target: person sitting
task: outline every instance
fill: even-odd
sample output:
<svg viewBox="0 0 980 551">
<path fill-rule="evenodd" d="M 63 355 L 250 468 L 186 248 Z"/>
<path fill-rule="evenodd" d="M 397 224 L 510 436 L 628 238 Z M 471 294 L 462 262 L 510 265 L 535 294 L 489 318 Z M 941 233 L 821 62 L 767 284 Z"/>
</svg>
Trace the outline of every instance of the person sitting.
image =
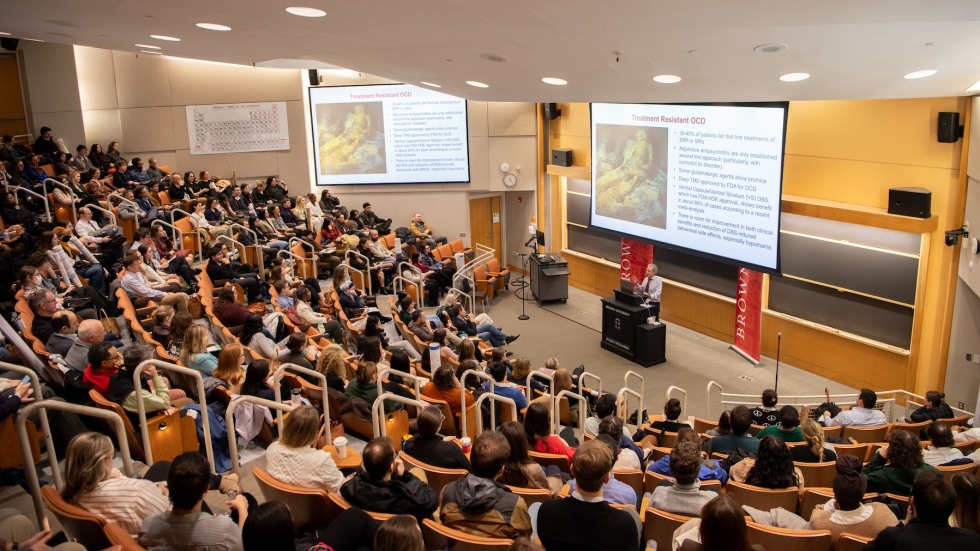
<svg viewBox="0 0 980 551">
<path fill-rule="evenodd" d="M 173 509 L 149 517 L 142 522 L 138 537 L 139 544 L 149 549 L 170 550 L 235 550 L 243 548 L 241 529 L 248 516 L 248 502 L 245 494 L 240 494 L 224 504 L 237 512 L 237 525 L 232 516 L 210 514 L 202 511 L 204 496 L 212 484 L 212 477 L 207 459 L 197 452 L 186 452 L 176 457 L 170 466 L 167 476 L 167 488 Z"/>
<path fill-rule="evenodd" d="M 614 472 L 603 485 L 602 490 L 603 499 L 613 505 L 627 505 L 635 508 L 639 502 L 639 497 L 634 489 L 630 486 L 616 479 Z M 611 436 L 607 434 L 601 434 L 596 437 L 596 441 L 604 444 L 609 447 L 613 454 L 613 463 L 615 467 L 617 455 L 626 450 L 621 450 L 616 440 Z M 571 492 L 575 490 L 576 483 L 573 479 L 569 484 Z"/>
<path fill-rule="evenodd" d="M 767 436 L 774 436 L 785 442 L 804 442 L 804 437 L 799 427 L 800 419 L 799 412 L 795 406 L 787 405 L 782 407 L 779 414 L 779 423 L 775 425 L 769 425 L 757 434 L 756 438 L 761 439 Z"/>
<path fill-rule="evenodd" d="M 240 304 L 237 289 L 230 286 L 220 288 L 217 295 L 213 309 L 216 318 L 226 327 L 239 327 L 243 325 L 250 315 L 250 311 Z"/>
<path fill-rule="evenodd" d="M 640 521 L 635 510 L 614 508 L 603 499 L 603 485 L 607 482 L 613 463 L 612 450 L 601 442 L 593 440 L 584 442 L 575 454 L 571 467 L 576 483 L 576 488 L 570 498 L 546 501 L 531 507 L 530 512 L 533 527 L 543 546 L 550 551 L 598 551 L 602 550 L 635 551 L 640 548 Z"/>
<path fill-rule="evenodd" d="M 761 545 L 749 543 L 744 511 L 732 497 L 725 494 L 720 494 L 707 503 L 702 509 L 700 518 L 690 520 L 675 531 L 674 544 L 679 551 L 766 551 Z"/>
<path fill-rule="evenodd" d="M 802 421 L 802 432 L 806 445 L 796 446 L 790 447 L 790 452 L 794 462 L 813 463 L 818 463 L 834 461 L 838 458 L 834 450 L 825 448 L 823 428 L 813 420 L 808 417 Z"/>
<path fill-rule="evenodd" d="M 298 332 L 292 332 L 286 340 L 286 353 L 278 355 L 280 364 L 290 363 L 308 369 L 314 369 L 307 355 L 308 344 L 307 343 L 307 337 L 304 333 Z"/>
<path fill-rule="evenodd" d="M 182 346 L 179 359 L 181 363 L 187 367 L 201 372 L 206 375 L 212 375 L 218 364 L 218 359 L 207 351 L 209 334 L 208 336 L 208 327 L 198 324 L 193 324 L 186 331 L 182 340 Z"/>
<path fill-rule="evenodd" d="M 123 363 L 122 354 L 108 342 L 103 342 L 93 346 L 89 351 L 88 358 L 88 364 L 83 373 L 82 381 L 103 396 L 107 396 L 108 392 L 109 381 Z"/>
<path fill-rule="evenodd" d="M 422 410 L 417 420 L 418 434 L 406 442 L 403 448 L 405 453 L 418 460 L 434 466 L 449 469 L 463 469 L 470 470 L 471 466 L 470 461 L 462 451 L 461 447 L 451 440 L 447 441 L 437 433 L 444 423 L 444 416 L 440 407 L 436 406 L 428 406 Z"/>
<path fill-rule="evenodd" d="M 281 357 L 286 356 L 289 351 L 284 347 L 280 347 L 269 335 L 265 327 L 262 316 L 258 314 L 249 314 L 245 321 L 239 334 L 239 342 L 243 345 L 248 347 L 256 352 L 262 357 L 271 360 L 275 360 L 279 361 Z"/>
<path fill-rule="evenodd" d="M 878 534 L 876 538 L 865 546 L 866 551 L 907 551 L 936 548 L 957 549 L 980 549 L 980 534 L 973 530 L 950 527 L 948 520 L 955 510 L 956 504 L 956 494 L 950 483 L 945 481 L 940 473 L 932 471 L 917 476 L 911 488 L 911 498 L 905 523 L 884 530 Z M 909 434 L 902 431 L 893 432 Z"/>
<path fill-rule="evenodd" d="M 730 416 L 732 434 L 712 438 L 709 442 L 707 453 L 721 453 L 726 454 L 734 451 L 739 448 L 750 453 L 756 453 L 759 448 L 759 440 L 748 434 L 752 421 L 751 412 L 745 405 L 739 405 L 732 409 Z"/>
<path fill-rule="evenodd" d="M 532 403 L 527 409 L 524 419 L 524 426 L 527 439 L 533 450 L 537 452 L 558 455 L 563 455 L 568 458 L 570 465 L 573 461 L 575 452 L 574 448 L 569 447 L 561 437 L 552 434 L 552 428 L 550 410 L 547 405 L 540 403 Z M 608 471 L 612 469 L 612 457 L 610 456 L 610 462 Z"/>
<path fill-rule="evenodd" d="M 728 481 L 728 473 L 715 461 L 711 459 L 704 459 L 699 456 L 700 467 L 697 477 L 700 480 L 719 480 L 723 486 Z M 674 476 L 671 465 L 671 456 L 669 455 L 649 464 L 648 470 L 652 472 L 667 476 Z M 684 427 L 679 430 L 677 434 L 677 441 L 679 445 L 682 442 L 690 442 L 695 444 L 700 450 L 700 436 L 692 429 L 688 427 Z"/>
<path fill-rule="evenodd" d="M 258 275 L 252 272 L 246 271 L 239 273 L 232 264 L 225 246 L 216 246 L 209 249 L 206 273 L 216 287 L 226 283 L 234 283 L 243 287 L 250 302 L 257 300 L 260 288 Z"/>
<path fill-rule="evenodd" d="M 174 413 L 175 408 L 191 402 L 183 390 L 169 389 L 165 380 L 157 371 L 156 366 L 151 364 L 143 370 L 140 388 L 135 388 L 133 375 L 137 367 L 153 355 L 153 348 L 145 345 L 132 344 L 123 351 L 123 362 L 119 369 L 110 377 L 105 396 L 109 401 L 120 404 L 129 417 L 135 428 L 139 429 L 139 401 L 143 402 L 145 415 L 149 418 L 153 413 L 160 412 Z M 152 385 L 152 391 L 147 384 L 148 380 Z"/>
<path fill-rule="evenodd" d="M 913 423 L 919 423 L 927 421 L 935 421 L 939 419 L 949 419 L 955 416 L 951 408 L 945 401 L 945 393 L 932 390 L 926 392 L 925 396 L 927 404 L 920 407 L 911 413 L 909 420 Z"/>
<path fill-rule="evenodd" d="M 690 440 L 677 443 L 669 457 L 669 468 L 676 482 L 671 486 L 659 486 L 653 490 L 649 506 L 669 512 L 689 516 L 700 516 L 701 509 L 718 494 L 712 491 L 700 490 L 699 474 L 704 467 L 701 463 L 700 450 L 698 445 Z"/>
<path fill-rule="evenodd" d="M 380 233 L 385 234 L 390 233 L 390 227 L 392 223 L 392 219 L 390 218 L 385 219 L 376 214 L 373 210 L 371 203 L 365 202 L 362 206 L 362 211 L 360 217 L 360 219 L 366 228 L 378 230 Z"/>
<path fill-rule="evenodd" d="M 318 440 L 324 437 L 325 429 L 321 424 L 320 416 L 314 408 L 306 405 L 297 408 L 284 419 L 284 425 L 280 439 L 269 446 L 266 453 L 267 470 L 271 476 L 282 482 L 309 488 L 323 489 L 332 492 L 338 492 L 344 482 L 344 476 L 338 468 L 332 456 L 318 447 Z"/>
<path fill-rule="evenodd" d="M 963 454 L 961 450 L 953 447 L 953 434 L 951 428 L 946 423 L 935 421 L 929 425 L 926 432 L 931 444 L 923 451 L 923 459 L 926 464 L 933 466 L 947 465 L 951 462 L 963 459 Z"/>
<path fill-rule="evenodd" d="M 841 533 L 845 532 L 867 538 L 873 538 L 884 529 L 895 525 L 899 522 L 895 515 L 887 505 L 880 502 L 862 503 L 867 487 L 867 479 L 861 472 L 862 460 L 850 455 L 840 455 L 836 461 L 836 472 L 833 483 L 834 498 L 813 510 L 810 519 L 811 527 L 816 530 L 831 530 L 833 537 L 833 544 L 836 545 Z"/>
<path fill-rule="evenodd" d="M 469 390 L 463 390 L 452 366 L 447 363 L 441 365 L 434 373 L 431 380 L 422 387 L 421 392 L 426 397 L 447 402 L 453 415 L 458 418 L 461 413 L 462 407 L 461 403 L 462 395 L 465 395 L 465 402 L 469 407 L 475 403 L 475 398 Z"/>
<path fill-rule="evenodd" d="M 428 485 L 406 469 L 401 459 L 397 458 L 389 440 L 383 436 L 369 442 L 362 451 L 363 466 L 354 476 L 342 485 L 340 493 L 351 505 L 370 511 L 393 514 L 409 514 L 419 520 L 430 518 L 438 506 L 438 494 Z"/>
<path fill-rule="evenodd" d="M 627 437 L 624 433 L 624 423 L 622 418 L 612 414 L 603 419 L 600 423 L 597 436 L 604 434 L 610 436 L 617 445 L 615 451 L 616 455 L 616 459 L 613 471 L 628 470 L 642 470 L 642 460 L 647 454 L 636 445 L 631 438 Z"/>
<path fill-rule="evenodd" d="M 497 479 L 502 472 L 510 452 L 508 441 L 503 435 L 493 431 L 485 431 L 477 436 L 471 448 L 472 473 L 443 487 L 439 508 L 441 522 L 445 526 L 471 534 L 493 538 L 512 538 L 531 535 L 531 525 L 526 503 L 523 499 L 506 489 Z"/>
<path fill-rule="evenodd" d="M 53 331 L 45 344 L 45 349 L 52 354 L 57 354 L 65 357 L 78 338 L 76 334 L 79 323 L 77 318 L 74 313 L 68 310 L 60 310 L 51 315 L 51 327 Z"/>
<path fill-rule="evenodd" d="M 874 409 L 877 399 L 876 393 L 869 389 L 862 389 L 856 401 L 855 406 L 849 410 L 845 410 L 832 417 L 830 411 L 825 411 L 820 422 L 826 426 L 846 426 L 865 427 L 885 425 L 886 421 L 884 413 L 878 410 Z"/>
<path fill-rule="evenodd" d="M 339 321 L 328 315 L 314 312 L 310 303 L 312 294 L 309 288 L 304 285 L 297 287 L 294 293 L 295 306 L 297 314 L 303 322 L 311 325 L 315 325 L 321 333 L 329 337 L 333 343 L 338 343 L 342 342 L 343 336 L 342 327 Z"/>
<path fill-rule="evenodd" d="M 436 248 L 440 244 L 446 244 L 448 241 L 446 237 L 433 237 L 432 229 L 423 221 L 421 213 L 416 213 L 409 225 L 409 229 L 418 242 L 426 244 L 432 248 Z"/>
<path fill-rule="evenodd" d="M 562 473 L 556 465 L 549 465 L 546 469 L 530 458 L 527 438 L 523 426 L 518 421 L 509 421 L 498 426 L 498 432 L 506 438 L 510 446 L 510 453 L 504 467 L 503 471 L 497 480 L 501 483 L 520 488 L 539 489 L 548 489 L 552 495 L 556 494 L 563 488 Z"/>
<path fill-rule="evenodd" d="M 88 355 L 90 350 L 96 345 L 105 341 L 106 333 L 100 321 L 96 320 L 84 320 L 78 324 L 78 333 L 76 341 L 65 356 L 65 362 L 72 369 L 76 371 L 83 372 L 88 364 Z"/>
<path fill-rule="evenodd" d="M 452 325 L 460 331 L 468 336 L 472 337 L 476 336 L 490 343 L 495 347 L 501 347 L 516 340 L 521 335 L 508 336 L 499 328 L 489 323 L 485 323 L 478 325 L 475 318 L 463 308 L 459 303 L 446 310 L 450 312 Z"/>
<path fill-rule="evenodd" d="M 599 425 L 602 419 L 614 414 L 616 410 L 616 396 L 610 393 L 606 393 L 599 396 L 595 402 L 594 411 L 595 415 L 586 418 L 584 429 L 585 434 L 594 436 L 598 434 Z M 623 431 L 625 435 L 632 437 L 632 433 L 629 428 L 624 425 Z M 515 371 L 516 369 L 516 361 L 515 363 Z"/>
<path fill-rule="evenodd" d="M 680 400 L 672 398 L 665 403 L 663 411 L 664 419 L 655 421 L 648 427 L 647 433 L 658 435 L 661 439 L 664 432 L 669 432 L 676 433 L 681 427 L 690 426 L 686 421 L 683 422 L 679 420 L 682 412 Z"/>
<path fill-rule="evenodd" d="M 779 421 L 779 414 L 776 406 L 778 399 L 778 395 L 774 389 L 767 389 L 763 391 L 761 398 L 761 406 L 754 407 L 750 410 L 752 418 L 753 424 L 761 426 L 767 426 L 776 425 Z"/>
<path fill-rule="evenodd" d="M 126 272 L 121 281 L 122 289 L 132 297 L 137 298 L 143 298 L 157 301 L 161 304 L 172 306 L 178 312 L 187 314 L 189 297 L 186 293 L 167 293 L 150 287 L 146 277 L 141 272 L 142 258 L 137 252 L 128 252 L 124 258 L 123 265 Z"/>
<path fill-rule="evenodd" d="M 75 229 L 79 238 L 85 245 L 89 246 L 94 244 L 100 246 L 112 247 L 116 246 L 123 240 L 121 227 L 110 223 L 102 224 L 95 220 L 92 208 L 88 206 L 84 206 L 78 209 L 78 221 L 76 222 Z"/>
<path fill-rule="evenodd" d="M 169 293 L 177 292 L 187 288 L 181 281 L 178 276 L 170 274 L 162 274 L 155 269 L 153 265 L 153 256 L 155 252 L 151 246 L 139 245 L 136 250 L 143 260 L 140 266 L 140 270 L 143 276 L 146 277 L 148 285 L 154 289 Z"/>
<path fill-rule="evenodd" d="M 345 390 L 345 394 L 352 398 L 359 398 L 365 401 L 369 407 L 373 407 L 374 401 L 378 398 L 377 375 L 377 366 L 375 362 L 362 360 L 359 364 L 356 374 L 356 378 L 348 384 Z M 391 400 L 385 400 L 384 405 L 384 409 L 386 413 L 403 409 L 404 405 L 400 402 L 396 402 Z"/>
<path fill-rule="evenodd" d="M 952 478 L 951 483 L 956 493 L 956 506 L 953 514 L 950 518 L 950 525 L 975 531 L 980 532 L 980 508 L 978 504 L 980 500 L 980 477 L 969 473 L 955 473 Z"/>
<path fill-rule="evenodd" d="M 729 472 L 731 480 L 757 486 L 763 488 L 780 489 L 795 487 L 802 493 L 804 489 L 804 479 L 801 471 L 794 465 L 788 449 L 785 443 L 773 436 L 763 438 L 760 442 L 756 459 L 747 458 L 732 466 Z"/>
<path fill-rule="evenodd" d="M 502 362 L 494 362 L 489 366 L 488 371 L 495 381 L 492 384 L 488 381 L 484 383 L 484 389 L 488 390 L 492 389 L 493 393 L 513 400 L 518 411 L 522 410 L 528 406 L 528 401 L 524 392 L 513 383 L 507 382 L 506 378 L 507 374 L 507 365 Z M 546 407 L 550 412 L 550 408 L 545 404 L 538 404 Z"/>
<path fill-rule="evenodd" d="M 862 471 L 868 479 L 868 491 L 880 493 L 892 493 L 905 496 L 909 495 L 915 478 L 926 471 L 935 471 L 935 468 L 924 463 L 922 452 L 917 438 L 907 431 L 901 430 L 895 430 L 887 437 L 887 446 L 881 447 Z"/>
</svg>

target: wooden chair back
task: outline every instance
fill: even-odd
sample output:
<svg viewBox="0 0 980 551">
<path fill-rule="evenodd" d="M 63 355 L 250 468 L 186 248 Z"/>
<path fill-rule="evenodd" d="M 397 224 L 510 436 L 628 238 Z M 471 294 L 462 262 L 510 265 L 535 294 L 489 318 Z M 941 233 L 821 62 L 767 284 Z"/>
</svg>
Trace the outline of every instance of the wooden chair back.
<svg viewBox="0 0 980 551">
<path fill-rule="evenodd" d="M 784 528 L 778 528 L 747 521 L 749 544 L 759 544 L 766 549 L 791 549 L 795 551 L 827 551 L 832 546 L 832 533 L 828 530 L 796 530 Z"/>
<path fill-rule="evenodd" d="M 197 255 L 202 254 L 201 246 L 199 246 L 199 241 L 195 230 L 189 218 L 185 217 L 175 221 L 174 226 L 181 230 L 182 242 L 179 246 L 180 249 L 192 250 L 192 254 Z M 202 275 L 205 273 L 202 269 Z"/>
<path fill-rule="evenodd" d="M 0 455 L 0 469 L 15 469 L 24 466 L 24 461 L 22 447 L 14 425 L 15 416 L 9 416 L 0 423 L 0 442 L 4 442 Z M 26 424 L 32 455 L 36 464 L 41 458 L 40 441 L 41 437 L 32 421 L 28 420 Z"/>
<path fill-rule="evenodd" d="M 400 456 L 405 463 L 407 469 L 416 468 L 421 470 L 425 473 L 428 485 L 434 489 L 437 494 L 441 494 L 442 488 L 449 484 L 465 477 L 469 472 L 465 469 L 448 469 L 435 466 L 421 461 L 403 452 Z"/>
<path fill-rule="evenodd" d="M 446 549 L 450 548 L 456 551 L 507 551 L 513 544 L 513 540 L 501 538 L 494 538 L 472 535 L 468 533 L 453 529 L 430 519 L 424 519 L 422 523 L 422 531 L 426 549 Z"/>
<path fill-rule="evenodd" d="M 863 551 L 866 544 L 872 541 L 872 538 L 866 538 L 845 532 L 845 533 L 840 534 L 834 551 Z"/>
<path fill-rule="evenodd" d="M 910 497 L 891 493 L 885 493 L 884 495 L 888 497 L 894 504 L 898 506 L 902 513 L 899 518 L 901 519 L 905 518 L 910 502 Z"/>
<path fill-rule="evenodd" d="M 881 425 L 870 427 L 861 427 L 847 426 L 843 428 L 841 437 L 845 442 L 852 438 L 859 443 L 863 443 L 884 442 L 886 434 L 890 431 L 890 425 Z"/>
<path fill-rule="evenodd" d="M 967 424 L 972 417 L 971 415 L 962 415 L 957 417 L 938 419 L 938 420 L 950 426 L 954 426 Z"/>
<path fill-rule="evenodd" d="M 513 493 L 523 498 L 527 507 L 538 502 L 544 502 L 553 499 L 550 489 L 524 488 L 507 485 L 505 486 Z"/>
<path fill-rule="evenodd" d="M 161 205 L 168 205 L 172 202 L 168 191 L 158 191 L 158 195 Z"/>
<path fill-rule="evenodd" d="M 717 429 L 718 425 L 718 421 L 712 421 L 696 417 L 693 420 L 693 427 L 696 432 L 701 433 L 706 433 L 708 430 Z"/>
<path fill-rule="evenodd" d="M 321 528 L 330 524 L 344 509 L 328 497 L 328 492 L 322 489 L 315 489 L 284 483 L 274 478 L 266 471 L 258 467 L 253 467 L 252 471 L 256 482 L 266 501 L 279 501 L 285 503 L 289 508 L 292 514 L 293 523 L 297 530 L 301 530 Z"/>
<path fill-rule="evenodd" d="M 940 471 L 947 482 L 951 482 L 954 475 L 958 473 L 967 473 L 971 474 L 976 472 L 977 464 L 973 463 L 966 463 L 966 464 L 950 466 L 939 466 L 935 467 Z"/>
<path fill-rule="evenodd" d="M 747 505 L 764 511 L 768 511 L 774 508 L 781 507 L 791 512 L 795 512 L 799 502 L 799 493 L 798 488 L 794 487 L 783 489 L 773 489 L 763 488 L 739 482 L 729 481 L 726 487 L 726 492 L 741 505 Z"/>
<path fill-rule="evenodd" d="M 842 454 L 855 456 L 863 462 L 867 456 L 870 445 L 865 443 L 859 444 L 832 444 L 835 451 L 836 455 L 840 456 Z"/>
<path fill-rule="evenodd" d="M 438 254 L 442 262 L 453 262 L 453 253 L 452 249 L 450 245 L 446 244 L 438 247 L 434 250 L 434 254 Z"/>
<path fill-rule="evenodd" d="M 91 389 L 89 392 L 89 397 L 94 403 L 96 407 L 114 412 L 121 417 L 124 427 L 131 455 L 134 458 L 141 459 L 145 459 L 145 454 L 142 445 L 142 441 L 137 435 L 136 431 L 127 415 L 119 404 L 110 401 L 103 397 L 98 391 Z"/>
<path fill-rule="evenodd" d="M 804 482 L 806 487 L 831 487 L 836 473 L 836 461 L 829 461 L 820 463 L 812 463 L 794 462 L 794 465 L 800 470 L 803 475 Z"/>
<path fill-rule="evenodd" d="M 449 436 L 459 436 L 454 416 L 447 401 L 431 398 L 420 393 L 418 398 L 422 401 L 439 407 L 444 417 L 443 423 L 439 431 L 441 434 Z"/>
<path fill-rule="evenodd" d="M 58 520 L 66 535 L 82 544 L 88 549 L 105 549 L 111 545 L 104 533 L 103 528 L 106 524 L 105 519 L 63 500 L 57 489 L 52 484 L 41 487 L 43 502 Z"/>
<path fill-rule="evenodd" d="M 918 438 L 921 430 L 927 427 L 932 422 L 928 421 L 918 423 L 893 423 L 888 425 L 889 429 L 885 438 L 893 432 L 897 430 L 904 430 L 912 434 Z"/>
<path fill-rule="evenodd" d="M 644 511 L 643 522 L 643 541 L 655 540 L 657 544 L 655 549 L 671 549 L 674 532 L 682 525 L 692 518 L 672 513 L 651 507 L 649 507 Z"/>
<path fill-rule="evenodd" d="M 569 473 L 570 469 L 569 461 L 567 456 L 559 454 L 551 454 L 534 451 L 529 451 L 529 458 L 546 468 L 549 465 L 556 465 L 562 472 Z"/>
<path fill-rule="evenodd" d="M 628 485 L 634 490 L 639 498 L 643 496 L 644 490 L 644 471 L 634 469 L 632 470 L 615 470 L 611 473 L 615 478 L 615 479 Z"/>
<path fill-rule="evenodd" d="M 805 520 L 809 521 L 813 511 L 817 507 L 822 505 L 834 498 L 833 489 L 829 487 L 806 487 L 801 498 L 800 514 Z"/>
</svg>

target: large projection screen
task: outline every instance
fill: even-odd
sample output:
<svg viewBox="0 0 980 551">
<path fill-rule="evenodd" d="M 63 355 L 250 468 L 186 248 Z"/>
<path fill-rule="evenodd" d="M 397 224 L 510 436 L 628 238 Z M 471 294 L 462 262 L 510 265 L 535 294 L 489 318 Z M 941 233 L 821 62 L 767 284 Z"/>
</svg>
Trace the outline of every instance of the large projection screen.
<svg viewBox="0 0 980 551">
<path fill-rule="evenodd" d="M 592 104 L 592 181 L 591 226 L 719 258 L 742 266 L 777 272 L 779 267 L 778 246 L 784 139 L 787 103 L 741 105 Z"/>
<path fill-rule="evenodd" d="M 407 85 L 370 85 L 372 86 L 310 87 L 309 92 L 313 134 L 316 181 L 317 186 L 348 184 L 442 183 L 466 183 L 470 181 L 468 149 L 467 108 L 465 100 L 430 90 Z"/>
</svg>

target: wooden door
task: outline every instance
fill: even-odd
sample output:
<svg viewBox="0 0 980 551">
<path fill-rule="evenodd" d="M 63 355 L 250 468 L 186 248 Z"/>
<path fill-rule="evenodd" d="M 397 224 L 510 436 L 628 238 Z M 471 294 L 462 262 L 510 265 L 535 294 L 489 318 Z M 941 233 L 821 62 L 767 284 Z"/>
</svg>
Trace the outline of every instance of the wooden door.
<svg viewBox="0 0 980 551">
<path fill-rule="evenodd" d="M 497 196 L 470 200 L 470 218 L 472 246 L 474 248 L 479 244 L 492 248 L 498 251 L 497 257 L 500 258 L 500 247 L 502 242 L 501 233 L 501 198 Z"/>
</svg>

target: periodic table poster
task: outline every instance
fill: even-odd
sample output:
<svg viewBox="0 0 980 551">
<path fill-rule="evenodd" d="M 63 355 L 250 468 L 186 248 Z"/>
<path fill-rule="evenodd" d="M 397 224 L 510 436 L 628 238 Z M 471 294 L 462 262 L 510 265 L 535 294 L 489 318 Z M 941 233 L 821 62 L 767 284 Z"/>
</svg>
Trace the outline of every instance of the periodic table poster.
<svg viewBox="0 0 980 551">
<path fill-rule="evenodd" d="M 285 102 L 262 102 L 258 103 L 226 104 L 186 106 L 191 155 L 197 155 L 286 150 L 290 148 Z"/>
</svg>

